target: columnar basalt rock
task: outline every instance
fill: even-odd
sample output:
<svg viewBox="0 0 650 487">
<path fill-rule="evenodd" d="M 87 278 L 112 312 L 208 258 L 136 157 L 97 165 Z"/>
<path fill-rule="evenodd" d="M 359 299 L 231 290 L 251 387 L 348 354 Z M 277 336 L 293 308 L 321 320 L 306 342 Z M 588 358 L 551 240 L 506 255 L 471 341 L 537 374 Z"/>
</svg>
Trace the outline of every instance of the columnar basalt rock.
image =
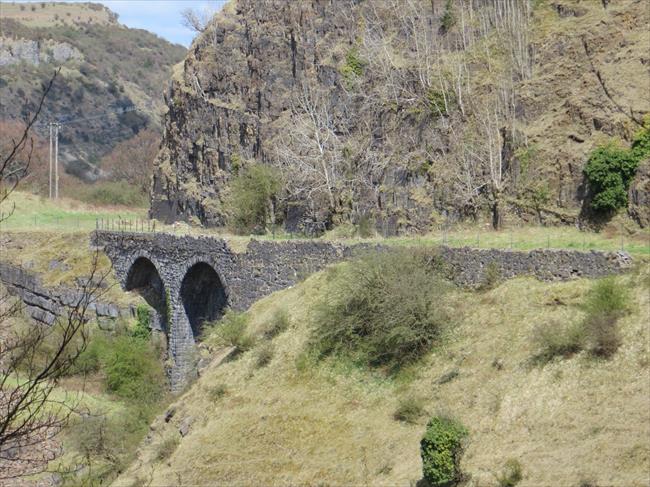
<svg viewBox="0 0 650 487">
<path fill-rule="evenodd" d="M 144 296 L 155 308 L 155 303 L 164 302 L 166 309 L 169 350 L 173 363 L 171 374 L 172 390 L 180 391 L 194 373 L 194 354 L 195 336 L 199 333 L 203 321 L 218 318 L 228 306 L 236 310 L 245 310 L 255 301 L 276 291 L 292 286 L 305 276 L 360 252 L 388 250 L 388 246 L 350 245 L 321 241 L 251 241 L 244 253 L 235 253 L 222 238 L 178 236 L 167 234 L 141 234 L 98 231 L 93 234 L 93 244 L 102 247 L 113 263 L 115 273 L 125 289 L 143 286 L 142 281 L 134 286 L 134 264 L 146 259 L 155 269 L 163 284 L 156 299 Z M 502 278 L 530 275 L 543 280 L 561 280 L 579 277 L 599 277 L 624 271 L 632 263 L 629 255 L 623 252 L 586 252 L 551 250 L 539 250 L 524 252 L 488 249 L 454 248 L 442 247 L 430 249 L 439 255 L 450 271 L 453 281 L 462 286 L 475 287 L 483 283 L 488 269 L 494 266 Z"/>
</svg>

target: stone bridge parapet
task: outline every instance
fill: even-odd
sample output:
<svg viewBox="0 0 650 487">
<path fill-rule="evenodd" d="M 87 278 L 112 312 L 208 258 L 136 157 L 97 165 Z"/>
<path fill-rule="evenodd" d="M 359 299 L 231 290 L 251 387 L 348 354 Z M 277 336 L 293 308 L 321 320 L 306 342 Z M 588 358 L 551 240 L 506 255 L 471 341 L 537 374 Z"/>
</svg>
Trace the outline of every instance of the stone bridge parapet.
<svg viewBox="0 0 650 487">
<path fill-rule="evenodd" d="M 180 236 L 162 233 L 135 233 L 96 231 L 92 237 L 93 244 L 101 247 L 112 261 L 116 275 L 124 289 L 138 291 L 156 311 L 161 321 L 159 326 L 168 333 L 169 352 L 174 364 L 171 371 L 172 390 L 180 391 L 195 372 L 193 363 L 195 338 L 200 333 L 202 322 L 218 319 L 227 307 L 243 311 L 257 300 L 274 292 L 291 286 L 310 274 L 351 256 L 358 251 L 384 251 L 389 246 L 362 244 L 350 245 L 318 240 L 250 241 L 245 252 L 234 252 L 223 238 Z M 621 272 L 632 264 L 629 255 L 623 252 L 585 252 L 558 250 L 537 250 L 526 252 L 504 250 L 439 247 L 430 251 L 438 253 L 451 272 L 452 278 L 460 285 L 474 287 L 484 282 L 487 270 L 494 266 L 502 278 L 531 275 L 543 280 L 561 280 L 579 277 L 598 277 Z"/>
</svg>

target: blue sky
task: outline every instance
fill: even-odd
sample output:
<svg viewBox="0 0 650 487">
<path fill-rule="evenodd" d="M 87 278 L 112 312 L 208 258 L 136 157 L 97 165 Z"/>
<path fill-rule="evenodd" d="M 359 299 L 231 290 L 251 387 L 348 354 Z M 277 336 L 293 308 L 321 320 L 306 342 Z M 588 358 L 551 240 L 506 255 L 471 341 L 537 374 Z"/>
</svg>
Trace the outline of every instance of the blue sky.
<svg viewBox="0 0 650 487">
<path fill-rule="evenodd" d="M 227 1 L 223 0 L 90 0 L 105 5 L 119 15 L 119 21 L 129 27 L 146 29 L 172 42 L 189 46 L 195 34 L 182 25 L 181 13 L 186 7 L 202 11 L 217 11 Z M 82 2 L 87 0 L 69 0 L 76 2 Z M 41 0 L 26 0 L 30 1 L 43 1 Z"/>
</svg>

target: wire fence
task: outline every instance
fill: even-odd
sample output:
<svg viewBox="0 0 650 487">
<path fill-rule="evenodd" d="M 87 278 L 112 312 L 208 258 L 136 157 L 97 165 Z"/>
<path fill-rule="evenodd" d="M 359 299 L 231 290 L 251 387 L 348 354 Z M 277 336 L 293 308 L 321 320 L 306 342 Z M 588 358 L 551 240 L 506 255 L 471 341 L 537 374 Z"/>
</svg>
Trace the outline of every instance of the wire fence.
<svg viewBox="0 0 650 487">
<path fill-rule="evenodd" d="M 142 219 L 129 220 L 118 218 L 102 218 L 104 217 L 95 219 L 95 230 L 137 233 L 156 233 L 156 220 Z"/>
<path fill-rule="evenodd" d="M 572 227 L 556 228 L 530 227 L 516 227 L 500 231 L 486 230 L 476 231 L 466 230 L 443 230 L 423 236 L 360 238 L 336 238 L 328 239 L 327 235 L 320 239 L 350 242 L 361 242 L 397 245 L 464 247 L 522 250 L 547 249 L 619 251 L 626 251 L 633 254 L 650 256 L 650 232 L 635 236 L 630 236 L 623 233 L 607 235 L 603 233 L 584 232 Z M 282 240 L 309 239 L 303 235 L 280 232 L 244 237 L 234 236 L 221 229 L 210 229 L 195 227 L 182 223 L 166 225 L 152 219 L 93 214 L 61 215 L 42 214 L 22 215 L 15 221 L 13 216 L 6 220 L 7 213 L 0 213 L 0 231 L 42 231 L 65 232 L 108 231 L 130 233 L 166 233 L 181 236 L 210 236 L 237 239 Z"/>
</svg>

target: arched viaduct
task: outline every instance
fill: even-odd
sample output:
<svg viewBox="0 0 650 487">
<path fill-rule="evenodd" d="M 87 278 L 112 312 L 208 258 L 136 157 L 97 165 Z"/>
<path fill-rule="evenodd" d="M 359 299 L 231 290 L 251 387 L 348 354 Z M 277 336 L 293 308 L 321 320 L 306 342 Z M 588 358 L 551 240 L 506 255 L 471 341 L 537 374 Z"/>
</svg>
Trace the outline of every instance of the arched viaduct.
<svg viewBox="0 0 650 487">
<path fill-rule="evenodd" d="M 153 326 L 167 333 L 169 354 L 173 364 L 170 377 L 172 390 L 180 391 L 195 372 L 193 359 L 195 343 L 204 323 L 218 319 L 228 307 L 238 310 L 245 310 L 258 299 L 295 284 L 299 279 L 352 255 L 355 249 L 370 249 L 368 245 L 347 246 L 325 241 L 251 241 L 245 252 L 239 253 L 232 251 L 225 241 L 219 238 L 179 236 L 161 233 L 132 233 L 95 231 L 92 238 L 93 244 L 102 248 L 112 262 L 115 274 L 125 290 L 136 290 L 156 312 Z M 544 280 L 596 277 L 619 272 L 630 266 L 630 256 L 621 252 L 585 252 L 550 250 L 523 252 L 501 250 L 439 247 L 434 249 L 447 265 L 453 278 L 458 284 L 473 286 L 482 283 L 487 267 L 495 264 L 503 278 L 530 274 Z M 380 250 L 385 247 L 375 246 L 371 249 Z"/>
<path fill-rule="evenodd" d="M 114 271 L 124 290 L 139 292 L 155 311 L 153 327 L 167 333 L 170 358 L 173 363 L 170 380 L 173 390 L 180 390 L 194 372 L 193 355 L 195 340 L 200 334 L 204 323 L 219 319 L 227 307 L 244 311 L 255 301 L 276 291 L 293 285 L 302 277 L 319 270 L 328 264 L 342 259 L 351 254 L 350 248 L 325 242 L 295 241 L 278 242 L 251 241 L 244 253 L 234 253 L 222 239 L 203 237 L 179 237 L 168 234 L 143 234 L 99 231 L 93 235 L 93 242 L 102 248 L 112 262 Z"/>
</svg>

